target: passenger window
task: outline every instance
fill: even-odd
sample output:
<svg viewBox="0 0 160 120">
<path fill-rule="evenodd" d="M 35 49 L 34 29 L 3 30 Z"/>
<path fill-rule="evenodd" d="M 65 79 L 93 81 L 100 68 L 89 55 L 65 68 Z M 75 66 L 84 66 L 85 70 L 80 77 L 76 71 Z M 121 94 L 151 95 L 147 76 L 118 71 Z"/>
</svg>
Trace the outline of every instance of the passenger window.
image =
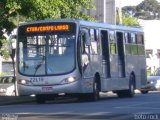
<svg viewBox="0 0 160 120">
<path fill-rule="evenodd" d="M 81 36 L 81 44 L 82 42 L 81 47 L 82 53 L 87 53 L 88 55 L 88 46 L 84 43 L 86 43 L 86 39 L 85 34 L 84 32 Z"/>
<path fill-rule="evenodd" d="M 138 55 L 138 48 L 137 44 L 136 35 L 135 33 L 131 33 L 131 51 L 132 55 Z"/>
<path fill-rule="evenodd" d="M 82 70 L 85 71 L 88 65 L 90 59 L 89 56 L 89 46 L 86 45 L 86 39 L 87 41 L 86 35 L 90 33 L 85 32 L 88 30 L 84 30 L 84 32 L 82 29 L 82 31 L 81 34 L 82 32 L 81 37 L 81 54 L 82 52 L 81 57 L 82 61 L 81 66 L 82 66 Z"/>
<path fill-rule="evenodd" d="M 125 43 L 125 44 L 128 43 L 128 33 L 124 33 Z"/>
<path fill-rule="evenodd" d="M 137 34 L 137 38 L 138 50 L 138 54 L 140 55 L 144 55 L 145 54 L 144 51 L 144 43 L 143 34 Z"/>
<path fill-rule="evenodd" d="M 95 30 L 96 39 L 97 43 L 97 54 L 101 54 L 101 50 L 102 52 L 101 48 L 102 49 L 101 47 L 101 43 L 100 39 L 99 30 Z"/>
<path fill-rule="evenodd" d="M 136 44 L 136 40 L 135 33 L 131 33 L 131 40 L 132 44 Z"/>
<path fill-rule="evenodd" d="M 98 52 L 98 48 L 96 35 L 96 31 L 94 29 L 90 29 L 90 33 L 91 43 L 91 54 L 97 54 Z"/>
<path fill-rule="evenodd" d="M 125 54 L 127 55 L 131 54 L 131 47 L 130 43 L 131 43 L 130 33 L 126 33 L 128 32 L 124 33 L 125 41 Z"/>
<path fill-rule="evenodd" d="M 117 52 L 116 44 L 115 33 L 114 31 L 109 31 L 109 35 L 110 47 L 110 53 L 112 54 L 116 54 Z"/>
<path fill-rule="evenodd" d="M 139 44 L 143 45 L 144 43 L 143 39 L 143 35 L 141 34 L 137 34 L 137 44 Z"/>
</svg>

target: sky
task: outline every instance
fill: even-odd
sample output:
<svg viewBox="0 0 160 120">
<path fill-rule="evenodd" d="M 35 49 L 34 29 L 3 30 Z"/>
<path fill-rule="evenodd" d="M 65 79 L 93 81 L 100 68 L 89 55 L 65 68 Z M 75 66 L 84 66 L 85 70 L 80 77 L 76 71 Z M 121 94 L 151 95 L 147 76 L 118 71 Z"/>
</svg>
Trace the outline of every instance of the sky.
<svg viewBox="0 0 160 120">
<path fill-rule="evenodd" d="M 133 6 L 137 5 L 143 1 L 145 0 L 116 0 L 116 6 L 119 6 L 117 5 L 121 3 L 122 8 L 124 6 L 131 6 L 129 5 Z M 160 2 L 160 0 L 156 0 L 159 2 Z"/>
</svg>

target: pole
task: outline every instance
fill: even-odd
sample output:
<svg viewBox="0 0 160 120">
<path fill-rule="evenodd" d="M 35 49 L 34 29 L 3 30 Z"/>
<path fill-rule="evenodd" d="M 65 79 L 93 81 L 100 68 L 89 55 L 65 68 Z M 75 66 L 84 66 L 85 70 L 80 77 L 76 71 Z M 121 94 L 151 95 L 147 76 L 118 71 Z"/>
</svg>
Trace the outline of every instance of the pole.
<svg viewBox="0 0 160 120">
<path fill-rule="evenodd" d="M 103 17 L 103 21 L 105 24 L 106 20 L 106 0 L 103 0 L 103 2 L 104 6 L 102 7 L 104 7 L 103 10 L 104 16 Z"/>
<path fill-rule="evenodd" d="M 121 1 L 119 1 L 119 3 L 117 11 L 118 16 L 119 20 L 119 24 L 122 24 L 122 10 L 120 9 L 122 9 L 121 5 Z"/>
<path fill-rule="evenodd" d="M 16 78 L 15 71 L 16 73 L 15 66 L 15 60 L 14 62 L 15 52 L 17 50 L 13 49 L 12 50 L 12 54 L 10 55 L 12 60 L 13 70 L 13 76 L 14 84 L 15 92 L 15 96 L 17 96 L 16 83 Z"/>
</svg>

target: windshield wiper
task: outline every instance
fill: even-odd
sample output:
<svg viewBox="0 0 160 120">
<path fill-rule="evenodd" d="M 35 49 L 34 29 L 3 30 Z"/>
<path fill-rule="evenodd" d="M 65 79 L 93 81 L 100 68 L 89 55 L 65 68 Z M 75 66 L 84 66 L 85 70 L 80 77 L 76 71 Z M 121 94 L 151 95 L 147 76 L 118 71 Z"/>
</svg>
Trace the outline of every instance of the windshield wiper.
<svg viewBox="0 0 160 120">
<path fill-rule="evenodd" d="M 45 60 L 45 56 L 42 55 L 43 59 L 42 57 L 42 61 L 39 62 L 35 68 L 35 70 L 34 75 L 35 75 L 38 69 L 44 64 Z"/>
</svg>

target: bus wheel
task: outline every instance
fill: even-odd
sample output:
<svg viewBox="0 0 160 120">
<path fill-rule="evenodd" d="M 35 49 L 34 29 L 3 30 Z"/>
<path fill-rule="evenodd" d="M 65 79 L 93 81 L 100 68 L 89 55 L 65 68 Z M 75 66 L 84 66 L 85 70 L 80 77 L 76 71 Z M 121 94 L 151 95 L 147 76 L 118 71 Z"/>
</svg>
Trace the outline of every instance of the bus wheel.
<svg viewBox="0 0 160 120">
<path fill-rule="evenodd" d="M 100 87 L 98 83 L 99 82 L 94 81 L 93 86 L 93 92 L 91 93 L 85 93 L 79 94 L 78 99 L 78 100 L 82 102 L 83 101 L 97 101 L 99 98 Z"/>
<path fill-rule="evenodd" d="M 45 102 L 45 96 L 41 95 L 36 95 L 36 100 L 37 104 L 44 104 Z"/>
<path fill-rule="evenodd" d="M 99 94 L 100 88 L 99 90 L 100 87 L 97 81 L 95 80 L 93 84 L 93 93 L 90 93 L 89 95 L 89 99 L 92 101 L 97 101 L 98 100 L 100 96 Z"/>
<path fill-rule="evenodd" d="M 91 93 L 87 93 L 79 94 L 78 99 L 80 102 L 89 101 L 97 101 L 99 98 L 99 91 L 97 82 L 94 82 L 93 88 L 93 92 Z"/>
<path fill-rule="evenodd" d="M 131 74 L 130 76 L 129 89 L 128 91 L 127 89 L 127 97 L 133 97 L 135 94 L 135 90 L 134 92 L 135 88 L 135 79 L 134 75 Z"/>
<path fill-rule="evenodd" d="M 135 78 L 132 74 L 130 77 L 129 88 L 128 90 L 121 90 L 116 92 L 119 98 L 120 96 L 120 98 L 127 97 L 133 97 L 135 94 L 134 89 L 135 91 Z"/>
</svg>

